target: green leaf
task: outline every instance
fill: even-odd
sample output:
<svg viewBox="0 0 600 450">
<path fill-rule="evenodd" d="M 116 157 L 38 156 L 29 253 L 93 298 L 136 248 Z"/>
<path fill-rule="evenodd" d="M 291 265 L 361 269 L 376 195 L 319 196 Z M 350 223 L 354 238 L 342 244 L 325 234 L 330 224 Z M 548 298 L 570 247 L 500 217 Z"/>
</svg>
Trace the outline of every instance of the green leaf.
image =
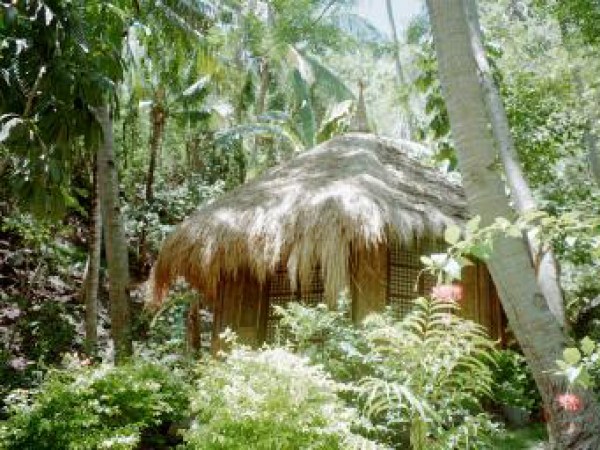
<svg viewBox="0 0 600 450">
<path fill-rule="evenodd" d="M 484 242 L 477 244 L 470 247 L 469 250 L 472 255 L 482 260 L 486 260 L 490 258 L 493 250 L 491 242 Z"/>
<path fill-rule="evenodd" d="M 569 368 L 569 366 L 565 361 L 561 360 L 556 360 L 556 363 L 560 370 L 564 372 Z"/>
<path fill-rule="evenodd" d="M 581 349 L 585 355 L 589 356 L 593 353 L 596 347 L 596 343 L 591 339 L 587 336 L 581 340 Z"/>
<path fill-rule="evenodd" d="M 447 243 L 451 245 L 455 245 L 459 240 L 460 239 L 461 231 L 459 227 L 453 224 L 450 224 L 446 229 L 444 234 L 444 238 Z"/>
<path fill-rule="evenodd" d="M 581 354 L 577 348 L 571 348 L 566 348 L 563 352 L 563 357 L 566 362 L 573 365 L 573 364 L 577 364 L 581 359 Z"/>
<path fill-rule="evenodd" d="M 5 142 L 3 141 L 7 140 L 10 135 L 11 129 L 23 122 L 19 117 L 12 117 L 3 124 L 0 128 L 0 143 Z"/>
<path fill-rule="evenodd" d="M 315 144 L 316 140 L 316 121 L 312 104 L 309 85 L 305 82 L 300 73 L 296 68 L 292 74 L 292 80 L 294 92 L 296 97 L 296 101 L 298 105 L 298 117 L 299 121 L 298 128 L 298 132 L 302 139 L 303 144 L 308 148 L 312 148 Z"/>
<path fill-rule="evenodd" d="M 434 264 L 433 260 L 429 257 L 424 255 L 420 257 L 421 263 L 426 267 L 432 267 Z"/>
<path fill-rule="evenodd" d="M 522 233 L 520 229 L 516 226 L 511 226 L 507 228 L 506 232 L 509 237 L 520 238 L 522 237 Z"/>
<path fill-rule="evenodd" d="M 466 230 L 471 233 L 473 233 L 478 230 L 481 220 L 481 216 L 477 215 L 468 221 L 466 225 Z"/>
<path fill-rule="evenodd" d="M 576 380 L 576 382 L 583 386 L 587 388 L 592 387 L 593 383 L 592 377 L 591 376 L 585 367 L 582 367 L 580 371 L 579 375 Z"/>
</svg>

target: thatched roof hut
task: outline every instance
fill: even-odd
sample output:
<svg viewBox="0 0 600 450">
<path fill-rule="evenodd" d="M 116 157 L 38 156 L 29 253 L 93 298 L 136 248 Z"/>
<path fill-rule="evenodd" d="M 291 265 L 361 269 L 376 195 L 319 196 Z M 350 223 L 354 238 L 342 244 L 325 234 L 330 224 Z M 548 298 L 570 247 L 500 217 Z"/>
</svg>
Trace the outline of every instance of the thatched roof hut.
<svg viewBox="0 0 600 450">
<path fill-rule="evenodd" d="M 450 182 L 440 173 L 408 156 L 415 144 L 404 141 L 394 141 L 362 133 L 350 133 L 333 139 L 303 153 L 201 208 L 183 223 L 164 243 L 152 275 L 155 298 L 160 300 L 172 282 L 180 275 L 208 298 L 216 298 L 225 283 L 245 283 L 249 277 L 256 281 L 258 293 L 282 266 L 287 273 L 292 291 L 314 284 L 315 268 L 319 268 L 324 290 L 324 299 L 332 304 L 341 290 L 362 278 L 372 276 L 358 273 L 353 268 L 358 260 L 367 261 L 363 266 L 370 273 L 385 271 L 386 256 L 378 257 L 392 239 L 405 249 L 425 238 L 440 238 L 448 224 L 464 221 L 467 216 L 465 200 L 461 188 Z"/>
</svg>

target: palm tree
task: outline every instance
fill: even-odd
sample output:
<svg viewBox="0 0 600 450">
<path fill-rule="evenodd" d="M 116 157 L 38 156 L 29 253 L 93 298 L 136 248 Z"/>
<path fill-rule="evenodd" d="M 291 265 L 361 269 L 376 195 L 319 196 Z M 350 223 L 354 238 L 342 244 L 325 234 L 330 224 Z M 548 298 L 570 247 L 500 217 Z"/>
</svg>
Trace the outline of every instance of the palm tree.
<svg viewBox="0 0 600 450">
<path fill-rule="evenodd" d="M 96 156 L 93 161 L 92 170 L 92 181 L 91 204 L 89 215 L 90 219 L 88 243 L 88 256 L 85 273 L 83 288 L 85 311 L 85 347 L 88 355 L 96 354 L 97 340 L 98 294 L 101 257 L 102 231 L 102 218 L 100 204 L 100 187 L 98 179 L 98 165 Z"/>
<path fill-rule="evenodd" d="M 523 179 L 514 181 L 519 175 L 518 161 L 512 157 L 509 143 L 511 138 L 496 86 L 488 79 L 485 57 L 482 49 L 476 4 L 474 0 L 428 0 L 427 4 L 432 25 L 441 79 L 453 133 L 457 146 L 458 160 L 470 210 L 474 214 L 480 215 L 484 224 L 490 223 L 497 217 L 513 218 L 514 214 L 507 197 L 504 181 L 495 168 L 495 160 L 500 156 L 513 195 L 520 194 L 527 200 L 528 193 L 514 190 L 527 189 Z M 552 310 L 552 298 L 548 298 L 543 286 L 546 280 L 538 278 L 526 242 L 522 239 L 500 236 L 494 244 L 495 250 L 488 264 L 512 328 L 524 352 L 543 399 L 545 408 L 549 415 L 549 429 L 553 445 L 557 448 L 588 449 L 600 447 L 600 412 L 593 392 L 582 389 L 578 391 L 584 403 L 580 412 L 564 411 L 556 400 L 557 394 L 567 391 L 565 381 L 553 375 L 556 370 L 555 361 L 561 359 L 567 338 L 560 319 Z"/>
<path fill-rule="evenodd" d="M 102 131 L 102 141 L 98 148 L 98 180 L 105 239 L 105 250 L 108 268 L 110 305 L 111 333 L 114 343 L 115 359 L 117 363 L 122 362 L 132 354 L 131 320 L 129 286 L 129 269 L 127 245 L 122 217 L 119 204 L 119 186 L 117 168 L 117 163 L 115 158 L 113 132 L 113 123 L 109 107 L 105 106 L 96 109 L 96 117 Z"/>
<path fill-rule="evenodd" d="M 311 50 L 321 47 L 334 45 L 331 36 L 340 33 L 340 29 L 326 14 L 330 12 L 333 2 L 317 2 L 305 0 L 301 2 L 284 1 L 271 4 L 264 16 L 259 16 L 252 7 L 238 9 L 237 33 L 228 33 L 228 37 L 236 40 L 234 60 L 239 75 L 231 79 L 246 80 L 233 87 L 235 97 L 241 101 L 232 101 L 236 109 L 235 120 L 231 129 L 220 132 L 219 143 L 249 135 L 256 136 L 250 159 L 251 163 L 257 164 L 259 147 L 269 155 L 267 159 L 274 160 L 273 137 L 282 143 L 282 149 L 293 150 L 311 147 L 332 130 L 331 122 L 341 117 L 328 115 L 326 104 L 346 102 L 355 98 L 353 92 L 327 67 L 321 63 Z M 249 86 L 252 96 L 245 96 Z"/>
</svg>

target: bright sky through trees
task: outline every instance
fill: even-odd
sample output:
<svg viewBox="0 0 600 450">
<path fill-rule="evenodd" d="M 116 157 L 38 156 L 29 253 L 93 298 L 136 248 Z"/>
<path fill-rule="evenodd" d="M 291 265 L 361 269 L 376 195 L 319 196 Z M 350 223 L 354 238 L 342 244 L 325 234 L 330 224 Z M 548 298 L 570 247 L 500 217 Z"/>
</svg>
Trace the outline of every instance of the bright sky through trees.
<svg viewBox="0 0 600 450">
<path fill-rule="evenodd" d="M 385 4 L 385 0 L 358 0 L 357 12 L 366 17 L 376 25 L 380 29 L 389 35 L 389 24 Z M 396 21 L 398 28 L 402 29 L 406 27 L 412 17 L 420 11 L 423 7 L 423 0 L 394 0 L 393 4 Z"/>
</svg>

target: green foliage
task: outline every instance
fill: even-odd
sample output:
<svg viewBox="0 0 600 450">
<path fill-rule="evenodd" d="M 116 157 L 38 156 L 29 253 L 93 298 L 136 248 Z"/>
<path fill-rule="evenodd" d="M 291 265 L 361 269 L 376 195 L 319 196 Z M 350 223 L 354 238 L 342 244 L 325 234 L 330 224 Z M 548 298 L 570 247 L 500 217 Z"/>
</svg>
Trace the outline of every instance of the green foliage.
<svg viewBox="0 0 600 450">
<path fill-rule="evenodd" d="M 277 313 L 280 317 L 280 329 L 281 333 L 299 353 L 308 356 L 313 363 L 321 365 L 332 375 L 335 380 L 345 382 L 355 382 L 373 371 L 368 350 L 368 345 L 362 330 L 354 325 L 350 318 L 347 310 L 350 304 L 347 298 L 343 294 L 339 302 L 341 311 L 330 311 L 323 303 L 314 307 L 307 307 L 299 303 L 291 303 L 284 308 L 277 307 Z"/>
<path fill-rule="evenodd" d="M 494 344 L 481 326 L 456 315 L 457 305 L 451 302 L 421 298 L 416 300 L 414 310 L 400 322 L 384 316 L 370 316 L 366 322 L 367 338 L 371 345 L 374 359 L 378 362 L 374 376 L 365 378 L 360 384 L 365 400 L 365 409 L 374 420 L 384 418 L 409 434 L 411 446 L 416 449 L 431 448 L 437 446 L 441 448 L 459 448 L 463 439 L 468 439 L 479 448 L 485 448 L 490 432 L 495 428 L 486 417 L 481 415 L 480 397 L 491 397 L 493 377 L 490 366 L 493 362 Z"/>
<path fill-rule="evenodd" d="M 374 425 L 363 424 L 360 430 L 361 434 L 381 441 L 395 448 L 407 448 L 412 434 L 412 448 L 464 448 L 466 442 L 486 448 L 487 438 L 497 432 L 497 427 L 481 409 L 480 398 L 491 396 L 494 343 L 489 340 L 481 327 L 456 315 L 457 306 L 437 300 L 419 299 L 414 311 L 400 321 L 391 314 L 372 315 L 367 318 L 363 327 L 356 327 L 349 319 L 342 299 L 339 312 L 330 311 L 323 305 L 311 308 L 296 303 L 280 309 L 282 332 L 296 350 L 318 364 L 322 364 L 335 379 L 356 384 L 358 390 L 341 393 L 344 399 L 367 413 Z"/>
<path fill-rule="evenodd" d="M 22 300 L 18 303 L 23 309 L 23 315 L 19 320 L 15 331 L 19 337 L 21 351 L 30 359 L 39 363 L 48 364 L 58 363 L 63 354 L 72 348 L 76 334 L 76 324 L 73 317 L 67 314 L 67 308 L 62 304 L 56 301 L 48 301 L 29 308 L 26 301 Z"/>
<path fill-rule="evenodd" d="M 158 181 L 151 204 L 146 203 L 142 185 L 138 183 L 135 193 L 124 208 L 125 224 L 125 229 L 130 245 L 138 242 L 141 233 L 145 228 L 147 235 L 147 239 L 153 252 L 157 252 L 163 239 L 182 221 L 204 203 L 220 195 L 223 191 L 223 183 L 217 182 L 209 186 L 199 175 L 190 175 L 186 182 L 176 187 L 169 186 L 166 182 Z"/>
<path fill-rule="evenodd" d="M 424 96 L 425 102 L 424 110 L 425 114 L 417 124 L 416 137 L 420 140 L 431 140 L 435 154 L 435 158 L 440 161 L 446 160 L 450 161 L 450 168 L 455 169 L 457 162 L 454 146 L 450 136 L 450 123 L 442 92 L 441 85 L 438 75 L 438 70 L 432 38 L 429 32 L 429 27 L 427 23 L 426 30 L 421 31 L 418 40 L 420 47 L 415 58 L 415 66 L 418 70 L 418 75 L 415 81 L 415 86 L 418 92 Z"/>
<path fill-rule="evenodd" d="M 2 299 L 3 304 L 0 308 L 0 319 L 6 332 L 2 334 L 0 342 L 0 406 L 4 403 L 5 397 L 10 390 L 27 386 L 37 385 L 43 373 L 54 364 L 59 363 L 64 353 L 71 351 L 77 344 L 76 322 L 79 318 L 75 313 L 62 303 L 54 299 L 33 303 L 29 300 L 21 298 Z"/>
<path fill-rule="evenodd" d="M 575 155 L 580 149 L 585 120 L 575 103 L 581 101 L 573 95 L 568 67 L 564 67 L 562 72 L 547 78 L 534 78 L 530 72 L 516 73 L 511 74 L 502 86 L 502 95 L 515 144 L 525 171 L 533 188 L 552 185 L 556 176 L 555 172 L 550 170 L 539 170 L 540 167 L 555 167 L 557 163 Z M 547 95 L 550 91 L 554 95 Z"/>
<path fill-rule="evenodd" d="M 37 217 L 15 209 L 0 220 L 1 245 L 0 254 L 0 357 L 0 403 L 10 389 L 38 383 L 40 375 L 51 365 L 60 362 L 63 353 L 74 350 L 79 343 L 77 326 L 81 318 L 79 305 L 69 302 L 73 297 L 77 265 L 83 258 L 81 252 L 67 240 L 74 229 L 51 220 Z"/>
<path fill-rule="evenodd" d="M 74 202 L 71 180 L 76 155 L 89 151 L 98 140 L 99 136 L 92 109 L 105 103 L 115 92 L 114 87 L 122 78 L 122 67 L 120 55 L 123 31 L 126 21 L 128 2 L 61 0 L 50 2 L 38 0 L 26 0 L 2 6 L 3 25 L 0 29 L 0 107 L 1 145 L 6 146 L 13 157 L 8 178 L 17 200 L 24 200 L 23 205 L 41 214 L 56 214 Z M 85 145 L 79 145 L 85 137 Z"/>
<path fill-rule="evenodd" d="M 336 394 L 340 387 L 321 368 L 309 365 L 307 358 L 295 355 L 282 348 L 267 348 L 256 351 L 236 345 L 223 362 L 213 361 L 205 368 L 192 396 L 193 423 L 190 430 L 184 433 L 185 448 L 197 450 L 204 449 L 258 449 L 293 448 L 330 449 L 353 448 L 360 445 L 364 448 L 378 448 L 373 444 L 352 433 L 352 425 L 358 421 L 358 412 L 345 406 Z"/>
<path fill-rule="evenodd" d="M 512 350 L 507 349 L 498 351 L 496 357 L 496 365 L 494 369 L 494 377 L 493 398 L 497 403 L 523 409 L 531 412 L 540 405 L 541 401 L 535 382 L 523 356 L 519 353 Z"/>
<path fill-rule="evenodd" d="M 18 209 L 13 209 L 11 213 L 0 219 L 0 231 L 18 247 L 10 257 L 12 266 L 34 265 L 41 270 L 48 270 L 52 272 L 67 272 L 70 264 L 82 257 L 75 247 L 59 238 L 66 238 L 72 230 L 58 221 L 22 212 Z"/>
<path fill-rule="evenodd" d="M 588 337 L 584 337 L 581 341 L 579 341 L 576 347 L 567 347 L 563 352 L 563 359 L 557 361 L 558 368 L 557 373 L 565 377 L 571 386 L 581 386 L 585 388 L 590 388 L 600 386 L 600 343 L 593 340 Z"/>
<path fill-rule="evenodd" d="M 533 4 L 539 7 L 550 11 L 564 27 L 566 33 L 573 37 L 582 39 L 585 43 L 596 46 L 600 43 L 600 8 L 595 0 L 554 0 L 548 1 L 534 0 Z"/>
<path fill-rule="evenodd" d="M 493 446 L 494 450 L 529 450 L 535 448 L 542 448 L 548 441 L 547 429 L 545 424 L 534 424 L 526 428 L 522 428 L 514 430 L 507 429 L 493 440 Z"/>
<path fill-rule="evenodd" d="M 164 435 L 169 426 L 183 418 L 188 405 L 188 390 L 177 374 L 157 365 L 143 362 L 134 362 L 116 368 L 106 365 L 89 368 L 75 366 L 50 372 L 41 387 L 33 392 L 22 391 L 14 393 L 9 410 L 11 417 L 4 423 L 0 423 L 0 447 L 12 449 L 45 449 L 138 448 L 139 444 L 160 447 L 168 437 Z"/>
</svg>

